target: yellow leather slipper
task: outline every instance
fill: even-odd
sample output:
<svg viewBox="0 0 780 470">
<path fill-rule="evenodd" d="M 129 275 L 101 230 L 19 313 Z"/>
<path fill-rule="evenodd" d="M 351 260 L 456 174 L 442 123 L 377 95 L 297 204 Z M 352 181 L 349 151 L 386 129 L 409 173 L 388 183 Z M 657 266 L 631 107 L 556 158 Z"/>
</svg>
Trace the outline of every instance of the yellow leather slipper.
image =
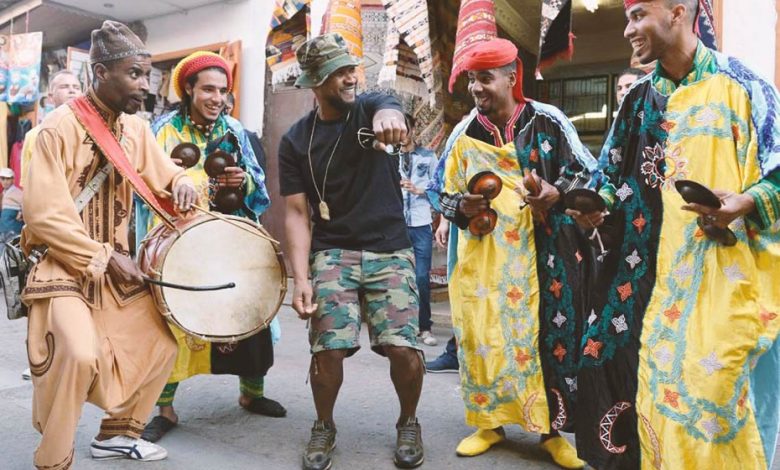
<svg viewBox="0 0 780 470">
<path fill-rule="evenodd" d="M 575 470 L 584 468 L 586 464 L 584 461 L 578 458 L 576 450 L 566 439 L 560 436 L 557 436 L 549 439 L 541 443 L 541 447 L 550 454 L 555 463 L 566 469 Z"/>
<path fill-rule="evenodd" d="M 501 427 L 494 429 L 479 429 L 471 435 L 463 439 L 459 444 L 455 452 L 459 456 L 469 457 L 479 455 L 487 451 L 494 445 L 504 440 L 506 435 Z"/>
</svg>

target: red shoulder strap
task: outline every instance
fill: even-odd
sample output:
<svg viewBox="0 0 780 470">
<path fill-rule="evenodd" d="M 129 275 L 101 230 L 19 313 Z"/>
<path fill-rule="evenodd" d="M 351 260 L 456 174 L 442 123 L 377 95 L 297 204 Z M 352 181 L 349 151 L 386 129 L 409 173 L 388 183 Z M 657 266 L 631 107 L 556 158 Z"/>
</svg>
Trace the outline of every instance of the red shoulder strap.
<svg viewBox="0 0 780 470">
<path fill-rule="evenodd" d="M 160 198 L 155 195 L 131 164 L 124 150 L 101 116 L 85 95 L 71 100 L 68 103 L 78 121 L 85 129 L 102 153 L 113 165 L 122 176 L 126 178 L 136 192 L 158 215 L 167 220 L 166 215 L 172 216 L 176 215 L 171 199 Z"/>
</svg>

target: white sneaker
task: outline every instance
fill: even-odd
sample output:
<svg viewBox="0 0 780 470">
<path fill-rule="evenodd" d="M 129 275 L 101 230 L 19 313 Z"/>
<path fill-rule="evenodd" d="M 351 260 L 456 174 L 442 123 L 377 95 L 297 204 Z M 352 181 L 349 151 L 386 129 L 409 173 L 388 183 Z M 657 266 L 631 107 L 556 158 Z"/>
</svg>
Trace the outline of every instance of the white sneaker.
<svg viewBox="0 0 780 470">
<path fill-rule="evenodd" d="M 420 333 L 420 337 L 422 341 L 425 345 L 432 346 L 436 346 L 438 343 L 437 339 L 434 337 L 430 331 L 423 331 Z"/>
<path fill-rule="evenodd" d="M 25 380 L 31 380 L 31 371 L 29 367 L 22 372 L 22 379 Z"/>
<path fill-rule="evenodd" d="M 101 441 L 93 439 L 90 448 L 91 454 L 94 459 L 110 459 L 127 458 L 142 461 L 155 461 L 167 458 L 167 451 L 159 445 L 140 439 L 133 438 L 126 436 L 116 436 L 109 439 Z"/>
</svg>

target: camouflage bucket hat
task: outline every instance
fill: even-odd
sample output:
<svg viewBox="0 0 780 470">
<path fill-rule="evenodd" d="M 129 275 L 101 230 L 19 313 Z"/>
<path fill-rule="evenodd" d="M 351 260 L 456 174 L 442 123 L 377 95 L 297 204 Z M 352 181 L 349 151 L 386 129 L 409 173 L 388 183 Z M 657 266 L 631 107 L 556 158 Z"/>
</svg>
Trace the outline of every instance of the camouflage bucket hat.
<svg viewBox="0 0 780 470">
<path fill-rule="evenodd" d="M 343 67 L 360 65 L 360 60 L 349 53 L 346 43 L 338 33 L 329 33 L 312 39 L 301 46 L 296 52 L 298 62 L 301 68 L 302 73 L 295 82 L 295 86 L 299 88 L 313 88 L 319 86 L 334 72 Z"/>
</svg>

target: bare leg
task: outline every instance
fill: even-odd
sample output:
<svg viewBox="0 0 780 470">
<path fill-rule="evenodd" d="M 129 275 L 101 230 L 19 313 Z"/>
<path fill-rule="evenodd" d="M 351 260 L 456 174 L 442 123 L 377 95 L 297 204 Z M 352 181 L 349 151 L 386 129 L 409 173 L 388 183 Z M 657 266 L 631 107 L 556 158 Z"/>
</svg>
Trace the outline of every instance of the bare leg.
<svg viewBox="0 0 780 470">
<path fill-rule="evenodd" d="M 175 411 L 173 405 L 167 406 L 159 406 L 159 415 L 164 417 L 170 420 L 171 422 L 176 423 L 178 422 L 178 416 Z"/>
<path fill-rule="evenodd" d="M 390 375 L 400 402 L 400 412 L 399 423 L 404 422 L 409 418 L 414 418 L 421 391 L 423 379 L 423 367 L 419 352 L 409 347 L 385 346 L 384 350 L 390 362 Z"/>
<path fill-rule="evenodd" d="M 335 404 L 343 379 L 343 361 L 347 354 L 347 350 L 331 350 L 316 353 L 313 357 L 310 369 L 310 379 L 314 402 L 317 413 L 317 420 L 333 424 L 333 412 Z"/>
</svg>

